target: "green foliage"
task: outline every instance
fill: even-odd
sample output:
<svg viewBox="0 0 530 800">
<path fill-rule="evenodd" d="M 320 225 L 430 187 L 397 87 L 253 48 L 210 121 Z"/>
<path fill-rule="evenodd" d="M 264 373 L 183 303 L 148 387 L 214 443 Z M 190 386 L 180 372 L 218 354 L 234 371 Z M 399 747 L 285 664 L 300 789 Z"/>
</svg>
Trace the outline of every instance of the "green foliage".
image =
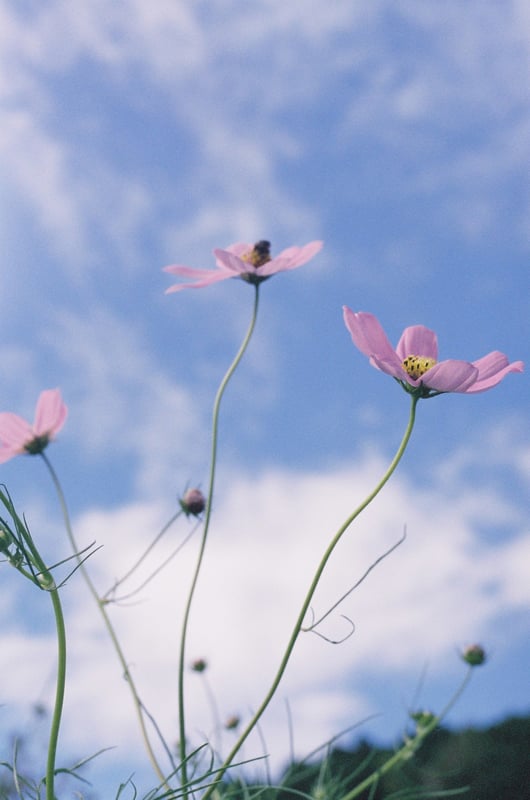
<svg viewBox="0 0 530 800">
<path fill-rule="evenodd" d="M 359 796 L 360 800 L 422 800 L 426 798 L 461 797 L 467 800 L 530 800 L 530 718 L 512 718 L 485 730 L 467 729 L 457 732 L 439 729 L 429 737 L 415 755 L 381 777 L 375 785 Z M 374 747 L 364 740 L 352 750 L 334 748 L 321 762 L 293 764 L 284 774 L 279 789 L 270 788 L 259 796 L 255 788 L 246 787 L 248 797 L 261 797 L 265 800 L 291 800 L 302 797 L 318 800 L 338 800 L 368 775 L 380 768 L 394 754 L 394 750 Z"/>
</svg>

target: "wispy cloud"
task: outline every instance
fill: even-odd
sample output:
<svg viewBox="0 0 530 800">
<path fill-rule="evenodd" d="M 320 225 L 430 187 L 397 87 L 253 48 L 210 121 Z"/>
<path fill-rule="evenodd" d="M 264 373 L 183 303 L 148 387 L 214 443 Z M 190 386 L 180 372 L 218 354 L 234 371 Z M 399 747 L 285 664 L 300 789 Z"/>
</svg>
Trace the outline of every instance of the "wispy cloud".
<svg viewBox="0 0 530 800">
<path fill-rule="evenodd" d="M 384 3 L 374 3 L 368 12 L 348 7 L 291 4 L 287 10 L 280 3 L 232 4 L 228 9 L 212 6 L 207 17 L 193 4 L 145 6 L 135 2 L 125 7 L 94 3 L 75 14 L 58 1 L 28 17 L 12 8 L 3 9 L 3 23 L 8 33 L 10 83 L 4 86 L 11 103 L 2 138 L 10 180 L 34 210 L 58 252 L 85 265 L 98 256 L 93 244 L 105 235 L 125 262 L 132 263 L 135 241 L 150 220 L 158 219 L 160 240 L 168 253 L 201 239 L 210 243 L 259 235 L 267 228 L 295 238 L 320 225 L 317 195 L 304 197 L 281 174 L 301 159 L 310 163 L 317 144 L 304 121 L 338 91 L 343 110 L 326 116 L 323 132 L 327 151 L 334 141 L 341 151 L 354 151 L 366 133 L 406 161 L 408 191 L 425 192 L 466 184 L 465 197 L 447 210 L 448 219 L 475 237 L 504 209 L 492 205 L 496 192 L 488 192 L 488 207 L 484 208 L 484 180 L 494 185 L 526 163 L 528 118 L 523 73 L 530 44 L 520 20 L 526 14 L 520 5 L 510 3 L 510 13 L 489 9 L 487 25 L 483 20 L 483 6 L 475 5 L 463 15 L 458 5 L 427 11 L 417 2 L 398 15 L 391 30 Z M 117 121 L 113 106 L 139 110 L 138 85 L 151 96 L 133 125 L 119 134 L 130 139 L 141 134 L 140 118 L 156 130 L 164 123 L 167 135 L 160 145 L 175 148 L 174 175 L 161 176 L 146 151 L 141 171 L 134 176 L 113 162 L 104 144 Z M 96 129 L 81 134 L 89 109 L 70 109 L 59 78 L 73 75 L 82 84 L 90 80 L 82 65 L 88 60 L 107 96 L 100 108 Z M 490 122 L 488 136 L 471 147 L 458 141 L 464 124 L 475 125 L 477 114 Z M 405 59 L 393 35 L 414 41 Z M 72 121 L 81 127 L 73 137 Z M 458 117 L 457 130 L 449 123 Z"/>
</svg>

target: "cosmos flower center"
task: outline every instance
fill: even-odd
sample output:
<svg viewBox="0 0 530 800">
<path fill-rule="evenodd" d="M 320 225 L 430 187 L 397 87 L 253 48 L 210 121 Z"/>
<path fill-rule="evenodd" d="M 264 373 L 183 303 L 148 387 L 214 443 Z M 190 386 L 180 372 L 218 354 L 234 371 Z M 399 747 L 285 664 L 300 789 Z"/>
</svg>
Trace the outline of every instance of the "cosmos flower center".
<svg viewBox="0 0 530 800">
<path fill-rule="evenodd" d="M 411 378 L 415 380 L 419 378 L 436 364 L 436 359 L 414 355 L 408 355 L 402 362 L 402 366 L 403 368 Z"/>
<path fill-rule="evenodd" d="M 42 435 L 33 437 L 31 440 L 24 445 L 24 449 L 28 454 L 33 455 L 40 454 L 48 445 L 51 437 L 47 434 L 42 434 Z"/>
<path fill-rule="evenodd" d="M 270 242 L 263 240 L 259 240 L 250 251 L 242 255 L 241 259 L 246 262 L 257 268 L 272 260 L 271 259 L 270 248 Z"/>
</svg>

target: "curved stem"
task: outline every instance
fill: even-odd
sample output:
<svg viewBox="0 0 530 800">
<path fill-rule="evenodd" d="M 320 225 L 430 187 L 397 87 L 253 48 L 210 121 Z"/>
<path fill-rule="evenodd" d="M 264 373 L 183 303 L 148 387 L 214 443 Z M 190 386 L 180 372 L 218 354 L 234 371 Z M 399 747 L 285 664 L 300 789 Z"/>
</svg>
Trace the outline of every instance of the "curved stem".
<svg viewBox="0 0 530 800">
<path fill-rule="evenodd" d="M 218 781 L 222 778 L 241 746 L 255 726 L 268 706 L 274 695 L 282 678 L 303 625 L 304 620 L 316 589 L 330 556 L 343 535 L 352 523 L 372 501 L 382 489 L 391 477 L 404 453 L 410 438 L 414 426 L 416 407 L 419 398 L 412 396 L 408 423 L 403 438 L 393 459 L 386 472 L 373 490 L 343 523 L 327 547 L 314 575 L 288 642 L 275 677 L 270 688 L 261 704 L 219 769 L 217 773 L 216 782 L 208 788 L 202 800 L 206 800 L 214 793 Z"/>
<path fill-rule="evenodd" d="M 61 508 L 66 531 L 70 544 L 78 562 L 79 568 L 82 574 L 91 594 L 99 609 L 123 670 L 124 676 L 130 688 L 144 744 L 151 764 L 160 782 L 170 791 L 170 788 L 153 750 L 146 728 L 143 712 L 143 707 L 133 679 L 130 673 L 126 659 L 106 609 L 104 602 L 100 597 L 91 579 L 84 562 L 79 555 L 79 550 L 73 532 L 65 497 L 58 477 L 50 461 L 44 452 L 40 454 L 48 470 L 55 488 Z"/>
<path fill-rule="evenodd" d="M 255 290 L 253 311 L 250 323 L 242 343 L 236 355 L 221 382 L 216 395 L 213 408 L 211 453 L 209 483 L 203 531 L 199 552 L 193 577 L 185 608 L 181 633 L 178 674 L 179 735 L 179 752 L 181 764 L 181 781 L 184 791 L 184 799 L 187 797 L 187 777 L 186 732 L 184 690 L 184 680 L 187 634 L 192 603 L 204 555 L 211 517 L 216 470 L 220 404 L 226 388 L 241 360 L 247 348 L 253 333 L 257 317 L 259 301 L 259 285 L 255 283 Z"/>
<path fill-rule="evenodd" d="M 54 786 L 55 766 L 58 738 L 64 700 L 66 673 L 66 636 L 64 620 L 58 589 L 52 589 L 48 591 L 51 596 L 56 625 L 58 657 L 57 668 L 56 693 L 49 739 L 46 772 L 46 800 L 55 800 Z"/>
</svg>

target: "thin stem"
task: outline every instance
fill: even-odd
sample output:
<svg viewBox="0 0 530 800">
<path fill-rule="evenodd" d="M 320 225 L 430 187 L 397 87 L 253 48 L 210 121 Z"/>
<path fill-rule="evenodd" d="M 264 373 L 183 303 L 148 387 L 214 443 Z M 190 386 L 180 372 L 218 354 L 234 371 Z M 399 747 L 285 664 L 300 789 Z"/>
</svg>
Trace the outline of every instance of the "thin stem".
<svg viewBox="0 0 530 800">
<path fill-rule="evenodd" d="M 403 438 L 393 459 L 386 472 L 373 490 L 343 523 L 327 547 L 314 575 L 288 642 L 276 674 L 270 688 L 261 704 L 219 769 L 216 781 L 220 781 L 230 765 L 238 751 L 268 706 L 274 695 L 282 678 L 303 625 L 304 620 L 313 596 L 327 563 L 332 553 L 345 532 L 354 521 L 379 493 L 391 477 L 404 453 L 410 438 L 414 426 L 416 407 L 418 401 L 417 397 L 412 396 L 408 423 Z M 213 784 L 206 792 L 202 800 L 206 800 L 214 793 L 216 784 Z"/>
<path fill-rule="evenodd" d="M 405 541 L 406 535 L 405 531 L 402 536 L 398 541 L 382 554 L 368 567 L 360 578 L 323 614 L 316 620 L 312 622 L 310 626 L 304 627 L 300 630 L 304 632 L 316 632 L 316 629 L 354 590 L 358 588 L 375 568 Z"/>
<path fill-rule="evenodd" d="M 120 585 L 128 579 L 137 569 L 172 525 L 183 513 L 182 509 L 179 509 L 168 521 L 163 527 L 154 539 L 139 558 L 127 572 L 119 579 L 113 585 L 106 593 L 104 597 L 108 598 L 110 594 L 114 593 Z"/>
<path fill-rule="evenodd" d="M 236 355 L 221 382 L 216 395 L 213 408 L 211 453 L 209 483 L 203 531 L 199 552 L 193 577 L 185 608 L 180 641 L 178 677 L 179 733 L 179 752 L 181 763 L 181 782 L 184 789 L 184 800 L 188 797 L 187 782 L 186 731 L 184 689 L 184 681 L 186 650 L 186 644 L 191 608 L 203 559 L 210 525 L 216 472 L 219 420 L 219 413 L 222 398 L 228 384 L 239 364 L 247 348 L 253 333 L 257 317 L 259 302 L 259 285 L 255 283 L 255 290 L 253 311 L 250 323 L 242 343 Z"/>
<path fill-rule="evenodd" d="M 170 788 L 166 781 L 165 776 L 158 762 L 150 742 L 144 719 L 141 701 L 122 649 L 106 609 L 104 601 L 100 597 L 92 581 L 84 563 L 79 556 L 79 550 L 74 536 L 66 501 L 59 479 L 50 461 L 43 451 L 41 456 L 49 472 L 56 491 L 63 516 L 65 527 L 70 544 L 79 564 L 79 568 L 82 574 L 91 594 L 99 609 L 123 670 L 124 676 L 130 688 L 144 744 L 151 764 L 159 780 L 169 792 Z"/>
<path fill-rule="evenodd" d="M 187 535 L 166 559 L 137 587 L 126 594 L 109 599 L 109 594 L 115 590 L 116 586 L 112 587 L 105 595 L 103 599 L 104 603 L 120 603 L 131 598 L 132 597 L 137 594 L 157 576 L 167 565 L 184 547 L 194 534 L 199 524 L 196 524 Z"/>
<path fill-rule="evenodd" d="M 58 657 L 57 668 L 56 693 L 48 746 L 48 752 L 46 772 L 46 800 L 55 800 L 54 787 L 55 765 L 56 753 L 64 699 L 66 675 L 66 634 L 63 614 L 58 590 L 54 588 L 50 590 L 56 625 Z"/>
<path fill-rule="evenodd" d="M 65 624 L 58 590 L 55 584 L 53 577 L 42 558 L 28 530 L 24 538 L 30 552 L 25 554 L 29 564 L 33 563 L 43 580 L 45 589 L 50 594 L 55 618 L 57 642 L 57 671 L 55 700 L 48 743 L 45 784 L 46 788 L 46 800 L 55 800 L 54 786 L 56 755 L 64 701 L 66 676 L 66 652 L 67 654 Z M 20 572 L 33 580 L 33 575 L 19 567 Z M 22 522 L 16 516 L 17 521 L 23 530 Z M 17 515 L 13 507 L 12 513 Z"/>
</svg>

